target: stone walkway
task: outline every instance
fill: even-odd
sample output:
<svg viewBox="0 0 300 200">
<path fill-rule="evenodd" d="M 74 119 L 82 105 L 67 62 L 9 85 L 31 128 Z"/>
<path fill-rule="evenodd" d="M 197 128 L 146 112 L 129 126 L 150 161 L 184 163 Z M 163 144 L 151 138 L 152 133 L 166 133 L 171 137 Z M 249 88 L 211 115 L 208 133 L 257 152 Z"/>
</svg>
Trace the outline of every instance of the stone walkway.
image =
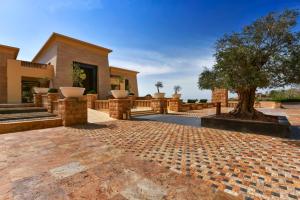
<svg viewBox="0 0 300 200">
<path fill-rule="evenodd" d="M 300 141 L 277 138 L 266 136 L 227 131 L 151 121 L 113 121 L 97 124 L 92 124 L 70 128 L 64 127 L 0 135 L 0 199 L 135 199 L 270 199 L 300 199 Z M 293 125 L 299 124 L 299 110 L 284 111 L 290 116 L 298 115 L 293 118 Z M 183 115 L 195 117 L 212 111 L 208 109 L 193 113 L 183 113 Z"/>
</svg>

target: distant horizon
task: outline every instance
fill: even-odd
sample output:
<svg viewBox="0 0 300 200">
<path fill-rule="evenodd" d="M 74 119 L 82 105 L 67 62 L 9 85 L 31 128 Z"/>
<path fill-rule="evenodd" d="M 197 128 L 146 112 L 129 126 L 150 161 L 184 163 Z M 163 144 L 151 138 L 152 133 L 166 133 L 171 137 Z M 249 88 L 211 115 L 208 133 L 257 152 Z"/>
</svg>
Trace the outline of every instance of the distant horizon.
<svg viewBox="0 0 300 200">
<path fill-rule="evenodd" d="M 244 26 L 265 15 L 272 11 L 282 11 L 287 8 L 292 9 L 300 9 L 299 1 L 295 0 L 280 1 L 272 0 L 237 1 L 239 2 L 220 0 L 204 1 L 188 0 L 184 1 L 180 0 L 151 1 L 143 0 L 88 0 L 84 1 L 76 0 L 45 0 L 41 1 L 27 0 L 12 0 L 1 2 L 0 17 L 5 20 L 0 20 L 0 26 L 5 28 L 1 29 L 0 44 L 18 47 L 20 51 L 18 59 L 30 61 L 53 32 L 59 33 L 114 50 L 109 57 L 110 65 L 117 66 L 133 70 L 139 71 L 138 82 L 140 96 L 156 93 L 155 82 L 161 81 L 165 84 L 162 90 L 168 96 L 172 95 L 174 85 L 180 85 L 182 89 L 182 99 L 211 99 L 211 90 L 199 90 L 197 84 L 198 76 L 205 67 L 211 68 L 215 63 L 213 55 L 215 42 L 226 33 L 230 33 L 241 30 Z M 299 23 L 295 29 L 300 29 Z"/>
</svg>

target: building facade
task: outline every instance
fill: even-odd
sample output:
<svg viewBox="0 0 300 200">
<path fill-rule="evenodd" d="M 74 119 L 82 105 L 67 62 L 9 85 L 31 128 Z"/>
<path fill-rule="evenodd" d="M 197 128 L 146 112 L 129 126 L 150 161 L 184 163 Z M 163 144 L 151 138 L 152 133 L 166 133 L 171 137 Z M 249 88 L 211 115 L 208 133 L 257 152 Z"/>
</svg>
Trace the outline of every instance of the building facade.
<svg viewBox="0 0 300 200">
<path fill-rule="evenodd" d="M 87 91 L 97 91 L 99 99 L 107 99 L 110 95 L 110 89 L 126 89 L 138 96 L 137 76 L 138 72 L 117 67 L 110 67 L 108 57 L 112 50 L 96 45 L 63 35 L 57 33 L 53 33 L 36 55 L 31 62 L 17 60 L 19 49 L 14 47 L 0 45 L 0 103 L 15 103 L 28 102 L 32 101 L 32 87 L 47 87 L 56 88 L 73 85 L 72 75 L 74 65 L 78 65 L 86 73 L 86 79 L 82 82 Z"/>
</svg>

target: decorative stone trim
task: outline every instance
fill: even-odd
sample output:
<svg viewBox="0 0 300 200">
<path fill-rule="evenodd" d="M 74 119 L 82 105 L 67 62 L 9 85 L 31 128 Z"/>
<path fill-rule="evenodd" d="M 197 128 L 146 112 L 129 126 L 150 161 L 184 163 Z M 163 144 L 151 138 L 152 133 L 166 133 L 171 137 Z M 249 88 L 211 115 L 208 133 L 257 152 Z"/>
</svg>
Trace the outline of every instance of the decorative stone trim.
<svg viewBox="0 0 300 200">
<path fill-rule="evenodd" d="M 59 111 L 58 115 L 62 118 L 62 122 L 64 126 L 69 126 L 81 124 L 86 124 L 87 122 L 87 100 L 83 98 L 64 98 L 66 99 L 62 99 L 58 100 Z"/>
<path fill-rule="evenodd" d="M 109 102 L 109 115 L 111 118 L 120 119 L 130 119 L 130 114 L 131 108 L 130 99 L 110 99 Z"/>
<path fill-rule="evenodd" d="M 34 105 L 37 107 L 42 107 L 43 106 L 42 101 L 42 94 L 33 94 L 34 101 Z"/>
<path fill-rule="evenodd" d="M 95 109 L 95 101 L 97 100 L 98 94 L 88 94 L 86 95 L 87 101 L 87 108 L 94 109 Z"/>
<path fill-rule="evenodd" d="M 154 112 L 160 114 L 167 114 L 167 99 L 163 98 L 159 99 L 151 99 L 151 107 Z"/>
</svg>

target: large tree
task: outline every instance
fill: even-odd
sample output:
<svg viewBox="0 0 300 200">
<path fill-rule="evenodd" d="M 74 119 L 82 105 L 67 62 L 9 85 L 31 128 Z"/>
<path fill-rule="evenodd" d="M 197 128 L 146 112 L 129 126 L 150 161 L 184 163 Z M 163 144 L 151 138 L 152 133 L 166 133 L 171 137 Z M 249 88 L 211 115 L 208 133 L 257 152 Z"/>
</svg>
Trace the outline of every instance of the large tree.
<svg viewBox="0 0 300 200">
<path fill-rule="evenodd" d="M 299 14 L 297 10 L 286 10 L 278 14 L 273 12 L 257 20 L 250 25 L 244 27 L 242 31 L 238 33 L 234 33 L 224 36 L 216 42 L 216 54 L 215 52 L 216 63 L 211 70 L 205 69 L 199 76 L 198 85 L 200 89 L 226 88 L 238 94 L 238 103 L 234 110 L 229 113 L 237 117 L 248 118 L 255 119 L 262 114 L 254 109 L 255 95 L 257 88 L 266 88 L 279 87 L 300 82 L 300 33 L 295 32 L 294 28 L 297 22 L 297 18 Z"/>
</svg>

